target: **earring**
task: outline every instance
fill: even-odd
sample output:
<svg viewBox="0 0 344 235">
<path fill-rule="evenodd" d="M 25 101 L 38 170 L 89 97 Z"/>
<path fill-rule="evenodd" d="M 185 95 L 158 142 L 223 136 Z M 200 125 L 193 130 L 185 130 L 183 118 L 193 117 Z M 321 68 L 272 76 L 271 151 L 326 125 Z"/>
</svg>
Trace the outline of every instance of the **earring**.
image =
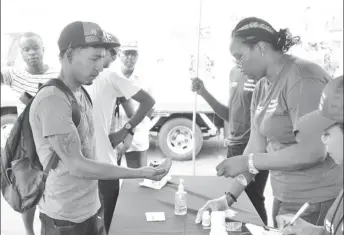
<svg viewBox="0 0 344 235">
<path fill-rule="evenodd" d="M 262 54 L 261 52 L 261 56 L 264 56 L 263 52 Z"/>
</svg>

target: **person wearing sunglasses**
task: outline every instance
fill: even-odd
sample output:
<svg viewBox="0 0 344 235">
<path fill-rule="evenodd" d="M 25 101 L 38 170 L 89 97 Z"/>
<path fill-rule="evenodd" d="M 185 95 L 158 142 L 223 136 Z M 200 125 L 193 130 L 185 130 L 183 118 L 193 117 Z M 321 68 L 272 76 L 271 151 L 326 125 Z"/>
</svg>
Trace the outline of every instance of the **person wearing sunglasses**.
<svg viewBox="0 0 344 235">
<path fill-rule="evenodd" d="M 293 37 L 287 29 L 276 31 L 267 21 L 254 17 L 249 17 L 240 21 L 233 30 L 230 51 L 245 74 L 260 78 L 252 95 L 251 110 L 251 129 L 249 141 L 242 156 L 237 156 L 224 160 L 216 167 L 218 176 L 232 177 L 236 179 L 223 197 L 208 202 L 200 209 L 200 213 L 205 210 L 225 210 L 234 202 L 244 189 L 261 170 L 270 170 L 271 183 L 274 199 L 272 216 L 276 227 L 275 217 L 281 214 L 296 213 L 305 202 L 310 202 L 310 208 L 302 215 L 303 219 L 313 224 L 322 225 L 327 212 L 342 188 L 343 180 L 340 167 L 326 153 L 319 136 L 313 135 L 299 141 L 299 136 L 294 134 L 297 121 L 306 114 L 316 110 L 324 87 L 331 78 L 319 65 L 287 54 L 288 50 L 300 41 L 300 37 Z"/>
<path fill-rule="evenodd" d="M 115 179 L 98 181 L 99 194 L 104 216 L 103 215 L 105 231 L 108 234 L 117 200 L 120 188 L 120 183 L 118 179 L 127 178 L 128 173 L 138 170 L 143 172 L 146 166 L 139 169 L 132 169 L 119 166 L 118 155 L 115 150 L 119 148 L 124 149 L 128 149 L 137 126 L 146 116 L 149 111 L 153 106 L 155 102 L 153 98 L 148 93 L 119 74 L 114 68 L 115 64 L 111 64 L 100 73 L 90 86 L 86 87 L 92 99 L 93 103 L 92 117 L 94 121 L 95 145 L 95 149 L 97 158 L 100 162 L 110 164 L 116 166 L 117 172 L 122 176 Z M 117 98 L 120 98 L 125 112 L 129 118 L 119 130 L 112 131 L 111 127 L 113 120 L 113 116 L 115 105 Z M 111 47 L 107 47 L 110 53 L 112 48 L 118 49 L 121 45 L 116 37 L 112 37 L 110 33 L 104 33 L 106 38 L 115 46 Z M 136 111 L 131 108 L 130 100 L 138 101 L 139 107 Z M 102 57 L 102 65 L 104 65 L 104 61 Z"/>
<path fill-rule="evenodd" d="M 119 50 L 119 63 L 117 63 L 115 69 L 118 74 L 132 83 L 135 84 L 143 89 L 148 92 L 148 94 L 152 95 L 152 92 L 148 83 L 144 78 L 137 67 L 137 62 L 139 55 L 139 49 L 137 41 L 128 40 L 123 42 Z M 125 151 L 119 154 L 125 154 L 127 166 L 130 168 L 139 168 L 147 165 L 147 151 L 149 148 L 149 133 L 150 121 L 149 117 L 153 109 L 147 115 L 136 128 L 129 148 L 124 150 Z M 122 115 L 124 113 L 122 108 L 119 108 L 119 117 L 116 121 L 118 125 L 116 128 L 120 128 L 126 120 L 127 118 Z M 131 104 L 132 104 L 134 109 L 138 109 L 137 102 L 130 100 Z"/>
<path fill-rule="evenodd" d="M 300 134 L 300 138 L 306 138 L 309 136 L 322 134 L 321 139 L 330 157 L 339 165 L 343 165 L 343 93 L 343 76 L 341 76 L 336 78 L 325 87 L 318 110 L 312 112 L 300 118 L 297 124 L 296 132 L 297 130 Z M 324 226 L 317 226 L 309 223 L 302 219 L 297 219 L 293 225 L 284 227 L 290 221 L 293 216 L 292 214 L 277 216 L 278 227 L 283 228 L 283 234 L 308 235 L 338 235 L 343 234 L 343 188 L 329 210 L 325 218 Z"/>
</svg>

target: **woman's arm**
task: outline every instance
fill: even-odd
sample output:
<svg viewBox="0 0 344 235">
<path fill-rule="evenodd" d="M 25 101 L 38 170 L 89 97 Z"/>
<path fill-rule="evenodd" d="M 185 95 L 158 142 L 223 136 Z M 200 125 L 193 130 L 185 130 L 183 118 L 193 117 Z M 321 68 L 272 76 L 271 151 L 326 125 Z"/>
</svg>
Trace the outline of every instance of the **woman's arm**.
<svg viewBox="0 0 344 235">
<path fill-rule="evenodd" d="M 288 112 L 292 122 L 294 132 L 296 135 L 295 140 L 295 144 L 277 151 L 263 154 L 256 154 L 254 157 L 254 163 L 256 168 L 262 170 L 297 170 L 306 168 L 323 161 L 326 157 L 325 147 L 321 141 L 322 132 L 312 136 L 307 136 L 302 133 L 298 133 L 297 126 L 298 119 L 306 114 L 318 109 L 320 98 L 326 82 L 324 82 L 314 78 L 300 78 L 295 84 L 291 85 L 289 89 L 285 91 L 285 97 L 287 104 Z"/>
<path fill-rule="evenodd" d="M 251 126 L 250 137 L 247 145 L 244 151 L 244 155 L 244 156 L 240 156 L 246 159 L 246 162 L 248 162 L 248 158 L 243 157 L 246 156 L 250 153 L 263 153 L 266 151 L 267 143 L 266 138 L 259 133 L 259 132 L 254 125 L 253 120 L 254 115 L 254 111 L 251 111 Z M 246 186 L 241 184 L 237 179 L 231 186 L 228 191 L 233 194 L 237 199 L 244 190 L 245 190 Z M 252 181 L 255 175 L 252 174 L 247 171 L 242 174 L 245 176 L 248 185 L 251 181 Z M 233 203 L 232 199 L 227 196 L 227 200 L 229 205 Z"/>
<path fill-rule="evenodd" d="M 253 156 L 253 160 L 255 167 L 259 170 L 297 170 L 304 169 L 311 166 L 316 164 L 322 161 L 326 158 L 326 154 L 324 146 L 321 140 L 321 135 L 317 135 L 315 136 L 309 136 L 306 138 L 297 138 L 300 142 L 293 145 L 278 151 L 269 153 L 257 153 Z"/>
</svg>

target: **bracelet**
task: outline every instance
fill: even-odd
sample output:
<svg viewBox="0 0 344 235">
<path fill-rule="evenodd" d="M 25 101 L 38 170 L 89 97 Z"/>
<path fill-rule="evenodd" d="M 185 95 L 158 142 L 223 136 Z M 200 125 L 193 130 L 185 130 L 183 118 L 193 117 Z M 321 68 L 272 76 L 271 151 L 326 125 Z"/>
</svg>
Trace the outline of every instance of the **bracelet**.
<svg viewBox="0 0 344 235">
<path fill-rule="evenodd" d="M 234 202 L 237 202 L 237 198 L 231 193 L 229 192 L 225 192 L 225 194 L 230 196 Z"/>
</svg>

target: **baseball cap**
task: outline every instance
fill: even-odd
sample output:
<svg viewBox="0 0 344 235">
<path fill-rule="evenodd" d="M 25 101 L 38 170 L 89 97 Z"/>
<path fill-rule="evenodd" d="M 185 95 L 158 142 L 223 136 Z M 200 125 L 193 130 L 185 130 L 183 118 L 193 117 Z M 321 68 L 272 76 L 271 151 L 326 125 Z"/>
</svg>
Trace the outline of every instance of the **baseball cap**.
<svg viewBox="0 0 344 235">
<path fill-rule="evenodd" d="M 121 46 L 120 49 L 121 51 L 125 51 L 129 50 L 138 51 L 138 45 L 137 41 L 124 41 Z"/>
<path fill-rule="evenodd" d="M 111 35 L 103 31 L 98 24 L 90 22 L 85 22 L 77 21 L 69 24 L 62 30 L 60 36 L 58 40 L 58 45 L 61 52 L 69 48 L 73 48 L 81 46 L 97 46 L 106 48 L 116 47 L 120 46 L 119 42 L 113 39 Z"/>
<path fill-rule="evenodd" d="M 318 134 L 322 132 L 326 129 L 337 123 L 343 123 L 343 75 L 330 81 L 325 87 L 322 94 L 320 101 L 319 107 L 317 110 L 307 114 L 301 117 L 298 122 L 296 126 L 296 132 L 298 131 L 310 136 L 316 134 Z"/>
</svg>

